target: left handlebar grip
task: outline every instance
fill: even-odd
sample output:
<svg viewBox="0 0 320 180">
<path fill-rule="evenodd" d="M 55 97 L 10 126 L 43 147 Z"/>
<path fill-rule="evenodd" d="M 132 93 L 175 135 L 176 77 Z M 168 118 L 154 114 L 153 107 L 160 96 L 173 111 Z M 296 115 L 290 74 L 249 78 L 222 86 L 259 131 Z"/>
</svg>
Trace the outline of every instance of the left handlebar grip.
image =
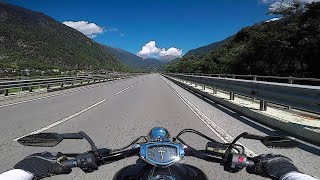
<svg viewBox="0 0 320 180">
<path fill-rule="evenodd" d="M 64 160 L 59 163 L 66 167 L 69 168 L 71 168 L 78 167 L 76 159 L 71 159 L 73 160 Z"/>
<path fill-rule="evenodd" d="M 65 166 L 65 167 L 72 168 L 77 167 L 81 168 L 81 169 L 89 172 L 89 171 L 98 169 L 98 167 L 96 163 L 94 155 L 91 153 L 86 153 L 82 154 L 78 154 L 75 158 L 76 159 L 64 160 L 59 163 Z"/>
</svg>

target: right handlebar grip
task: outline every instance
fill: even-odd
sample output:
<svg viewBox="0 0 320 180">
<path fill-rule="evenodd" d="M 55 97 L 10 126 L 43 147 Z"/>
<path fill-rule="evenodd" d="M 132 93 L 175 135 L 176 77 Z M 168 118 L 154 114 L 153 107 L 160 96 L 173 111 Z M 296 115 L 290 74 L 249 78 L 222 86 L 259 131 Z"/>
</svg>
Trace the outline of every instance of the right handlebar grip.
<svg viewBox="0 0 320 180">
<path fill-rule="evenodd" d="M 251 167 L 255 165 L 254 161 L 250 160 L 247 160 L 247 167 Z"/>
</svg>

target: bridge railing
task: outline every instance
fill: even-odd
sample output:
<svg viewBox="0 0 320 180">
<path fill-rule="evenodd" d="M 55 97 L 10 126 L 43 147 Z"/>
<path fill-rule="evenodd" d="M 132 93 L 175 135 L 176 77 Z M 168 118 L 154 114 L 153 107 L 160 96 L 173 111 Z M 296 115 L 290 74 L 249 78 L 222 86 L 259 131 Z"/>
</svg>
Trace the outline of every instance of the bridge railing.
<svg viewBox="0 0 320 180">
<path fill-rule="evenodd" d="M 289 83 L 290 82 L 288 79 L 288 83 L 268 82 L 264 81 L 257 81 L 257 79 L 248 80 L 242 79 L 235 79 L 235 77 L 228 78 L 229 76 L 222 77 L 210 75 L 200 74 L 182 74 L 168 73 L 164 75 L 173 77 L 183 81 L 200 84 L 204 87 L 208 86 L 212 87 L 214 95 L 218 89 L 229 92 L 230 94 L 230 100 L 234 100 L 235 94 L 237 94 L 256 99 L 260 100 L 260 111 L 267 111 L 267 102 L 269 102 L 290 107 L 315 113 L 320 114 L 320 86 L 301 85 Z M 317 79 L 313 79 L 311 80 L 320 81 Z M 307 78 L 299 78 L 300 80 Z"/>
<path fill-rule="evenodd" d="M 66 84 L 70 84 L 73 85 L 77 83 L 81 84 L 85 82 L 88 83 L 92 83 L 109 80 L 109 79 L 122 78 L 135 75 L 139 75 L 137 74 L 121 73 L 118 74 L 94 75 L 84 76 L 76 76 L 57 78 L 34 79 L 28 80 L 24 80 L 4 81 L 0 82 L 0 94 L 1 92 L 5 95 L 3 96 L 7 96 L 9 95 L 9 91 L 10 89 L 23 88 L 28 88 L 30 93 L 31 91 L 32 93 L 33 87 L 46 86 L 47 90 L 48 88 L 49 90 L 51 85 L 58 84 L 62 87 Z"/>
</svg>

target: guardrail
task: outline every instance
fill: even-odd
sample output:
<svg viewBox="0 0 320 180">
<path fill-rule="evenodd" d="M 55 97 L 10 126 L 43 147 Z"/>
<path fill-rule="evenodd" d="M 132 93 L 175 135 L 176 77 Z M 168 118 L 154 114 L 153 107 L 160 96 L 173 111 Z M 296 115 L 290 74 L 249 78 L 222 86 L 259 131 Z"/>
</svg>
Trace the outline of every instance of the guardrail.
<svg viewBox="0 0 320 180">
<path fill-rule="evenodd" d="M 9 95 L 9 91 L 10 89 L 23 88 L 28 88 L 29 92 L 33 92 L 33 87 L 40 86 L 46 86 L 47 89 L 50 89 L 50 86 L 54 84 L 60 84 L 60 87 L 62 87 L 66 84 L 70 84 L 73 85 L 78 82 L 78 83 L 82 84 L 84 82 L 90 83 L 91 82 L 95 83 L 95 82 L 99 81 L 104 81 L 117 78 L 122 78 L 134 75 L 139 75 L 137 74 L 129 74 L 125 73 L 121 74 L 113 74 L 101 75 L 81 76 L 66 77 L 60 78 L 54 78 L 38 79 L 26 80 L 10 81 L 6 81 L 0 82 L 0 93 L 1 95 L 1 90 L 5 97 Z"/>
<path fill-rule="evenodd" d="M 186 75 L 205 76 L 213 77 L 226 78 L 240 79 L 249 80 L 259 81 L 274 82 L 285 83 L 294 84 L 309 85 L 316 86 L 320 86 L 320 79 L 312 78 L 308 78 L 288 77 L 270 76 L 250 75 L 245 75 L 225 74 L 213 74 L 193 73 L 186 73 Z"/>
<path fill-rule="evenodd" d="M 217 91 L 217 88 L 230 93 L 230 100 L 234 100 L 236 94 L 237 94 L 260 100 L 260 111 L 267 111 L 267 102 L 269 102 L 290 107 L 315 113 L 320 114 L 320 86 L 313 86 L 292 84 L 284 83 L 268 82 L 252 80 L 248 80 L 228 78 L 214 77 L 202 75 L 180 74 L 168 73 L 164 74 L 184 81 L 203 85 L 203 89 L 207 86 L 212 87 L 214 95 Z"/>
</svg>

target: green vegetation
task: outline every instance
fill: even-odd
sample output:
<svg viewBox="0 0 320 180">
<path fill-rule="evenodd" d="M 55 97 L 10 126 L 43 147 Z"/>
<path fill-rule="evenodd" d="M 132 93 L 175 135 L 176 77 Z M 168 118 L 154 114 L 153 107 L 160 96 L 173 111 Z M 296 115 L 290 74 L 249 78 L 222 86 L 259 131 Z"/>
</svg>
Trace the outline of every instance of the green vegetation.
<svg viewBox="0 0 320 180">
<path fill-rule="evenodd" d="M 164 70 L 168 72 L 187 72 L 210 73 L 254 74 L 259 75 L 291 76 L 308 77 L 316 77 L 320 78 L 320 73 L 319 69 L 320 65 L 320 2 L 310 4 L 306 6 L 306 11 L 293 11 L 290 15 L 286 14 L 281 20 L 276 21 L 259 23 L 251 27 L 245 28 L 238 32 L 231 41 L 213 50 L 205 52 L 202 57 L 191 55 L 185 56 L 179 60 L 173 62 L 166 66 Z"/>
<path fill-rule="evenodd" d="M 19 7 L 7 4 L 0 3 L 0 68 L 27 69 L 36 69 L 40 70 L 55 69 L 60 69 L 60 71 L 77 69 L 84 70 L 100 69 L 113 70 L 128 70 L 123 64 L 118 61 L 114 55 L 107 51 L 100 45 L 76 30 L 68 27 L 41 13 L 35 12 Z"/>
</svg>

